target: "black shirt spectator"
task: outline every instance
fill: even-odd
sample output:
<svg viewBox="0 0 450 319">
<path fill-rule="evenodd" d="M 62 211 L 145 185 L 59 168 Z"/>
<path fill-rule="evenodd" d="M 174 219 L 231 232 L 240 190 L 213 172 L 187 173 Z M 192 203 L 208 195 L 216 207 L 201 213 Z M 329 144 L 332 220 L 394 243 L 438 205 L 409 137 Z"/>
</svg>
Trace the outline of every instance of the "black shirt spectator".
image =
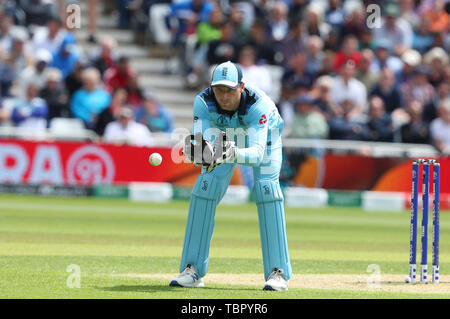
<svg viewBox="0 0 450 319">
<path fill-rule="evenodd" d="M 41 89 L 40 93 L 40 97 L 46 101 L 48 106 L 48 112 L 47 119 L 49 123 L 52 118 L 59 117 L 70 117 L 69 99 L 68 94 L 64 87 L 64 84 L 61 82 L 62 78 L 61 72 L 57 69 L 53 68 L 49 68 L 47 72 L 47 82 L 43 89 Z"/>
<path fill-rule="evenodd" d="M 395 83 L 395 75 L 393 71 L 388 68 L 384 68 L 381 73 L 380 80 L 378 84 L 373 88 L 369 95 L 370 96 L 379 96 L 383 100 L 387 113 L 391 113 L 397 108 L 402 107 L 402 98 L 401 91 Z"/>
<path fill-rule="evenodd" d="M 391 117 L 385 110 L 383 100 L 379 97 L 375 96 L 370 99 L 369 114 L 370 118 L 367 124 L 368 128 L 370 132 L 370 137 L 372 141 L 381 142 L 393 142 L 393 131 L 394 133 L 393 125 Z"/>
<path fill-rule="evenodd" d="M 229 61 L 236 61 L 238 52 L 239 52 L 238 47 L 232 40 L 233 28 L 230 23 L 226 23 L 221 27 L 222 35 L 221 40 L 215 40 L 210 42 L 207 55 L 209 64 L 213 65 L 218 64 Z"/>
<path fill-rule="evenodd" d="M 401 143 L 414 143 L 425 144 L 430 143 L 429 124 L 423 120 L 423 108 L 420 102 L 416 101 L 411 101 L 406 107 L 406 111 L 410 118 L 409 122 L 401 126 L 400 130 L 401 134 Z"/>
</svg>

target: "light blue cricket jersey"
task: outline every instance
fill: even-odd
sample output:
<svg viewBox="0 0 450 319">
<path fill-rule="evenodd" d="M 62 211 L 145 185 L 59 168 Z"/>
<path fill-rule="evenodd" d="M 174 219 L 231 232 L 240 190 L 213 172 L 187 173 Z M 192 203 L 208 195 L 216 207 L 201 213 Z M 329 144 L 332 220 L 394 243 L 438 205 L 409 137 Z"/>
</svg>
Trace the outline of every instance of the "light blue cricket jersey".
<svg viewBox="0 0 450 319">
<path fill-rule="evenodd" d="M 236 163 L 253 166 L 257 166 L 261 163 L 267 147 L 269 149 L 275 149 L 281 147 L 281 133 L 284 126 L 284 122 L 280 115 L 273 101 L 262 91 L 250 85 L 245 85 L 238 110 L 232 114 L 229 112 L 222 110 L 218 104 L 211 87 L 207 88 L 195 97 L 193 116 L 194 114 L 193 133 L 201 132 L 204 138 L 212 142 L 217 135 L 218 129 L 227 133 L 227 137 L 230 138 L 230 129 L 236 129 L 234 139 L 238 148 L 237 154 Z"/>
</svg>

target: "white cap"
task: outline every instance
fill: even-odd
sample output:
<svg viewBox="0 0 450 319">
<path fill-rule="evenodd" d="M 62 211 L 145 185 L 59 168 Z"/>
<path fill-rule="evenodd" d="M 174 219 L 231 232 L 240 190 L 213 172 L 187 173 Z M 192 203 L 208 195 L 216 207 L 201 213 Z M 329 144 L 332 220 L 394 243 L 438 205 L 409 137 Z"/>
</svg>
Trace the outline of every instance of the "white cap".
<svg viewBox="0 0 450 319">
<path fill-rule="evenodd" d="M 420 64 L 421 62 L 421 56 L 419 52 L 415 50 L 411 49 L 410 49 L 406 51 L 401 55 L 401 60 L 405 63 L 409 65 L 414 67 Z"/>
</svg>

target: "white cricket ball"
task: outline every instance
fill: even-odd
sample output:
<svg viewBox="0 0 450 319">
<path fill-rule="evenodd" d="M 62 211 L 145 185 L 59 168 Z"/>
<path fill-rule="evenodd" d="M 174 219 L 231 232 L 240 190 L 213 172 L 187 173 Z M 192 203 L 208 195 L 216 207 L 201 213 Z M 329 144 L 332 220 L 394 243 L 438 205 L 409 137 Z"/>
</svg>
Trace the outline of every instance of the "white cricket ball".
<svg viewBox="0 0 450 319">
<path fill-rule="evenodd" d="M 410 276 L 406 276 L 405 279 L 405 283 L 411 283 L 411 281 L 412 281 Z"/>
<path fill-rule="evenodd" d="M 158 153 L 152 153 L 149 157 L 149 163 L 154 166 L 159 166 L 162 162 L 162 156 Z"/>
</svg>

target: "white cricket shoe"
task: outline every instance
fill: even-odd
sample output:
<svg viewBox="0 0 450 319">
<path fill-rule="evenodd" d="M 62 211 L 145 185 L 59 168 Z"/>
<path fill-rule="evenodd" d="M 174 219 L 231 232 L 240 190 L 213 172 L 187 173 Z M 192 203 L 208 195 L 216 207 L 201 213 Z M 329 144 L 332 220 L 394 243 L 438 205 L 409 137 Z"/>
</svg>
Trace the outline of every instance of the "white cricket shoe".
<svg viewBox="0 0 450 319">
<path fill-rule="evenodd" d="M 186 287 L 192 288 L 193 287 L 204 287 L 204 283 L 202 278 L 200 278 L 198 274 L 196 272 L 195 266 L 193 265 L 188 264 L 184 270 L 175 278 L 171 281 L 169 285 L 171 286 Z"/>
<path fill-rule="evenodd" d="M 287 280 L 283 277 L 283 273 L 282 269 L 274 268 L 265 284 L 263 290 L 282 291 L 287 291 L 288 289 L 288 280 Z"/>
</svg>

